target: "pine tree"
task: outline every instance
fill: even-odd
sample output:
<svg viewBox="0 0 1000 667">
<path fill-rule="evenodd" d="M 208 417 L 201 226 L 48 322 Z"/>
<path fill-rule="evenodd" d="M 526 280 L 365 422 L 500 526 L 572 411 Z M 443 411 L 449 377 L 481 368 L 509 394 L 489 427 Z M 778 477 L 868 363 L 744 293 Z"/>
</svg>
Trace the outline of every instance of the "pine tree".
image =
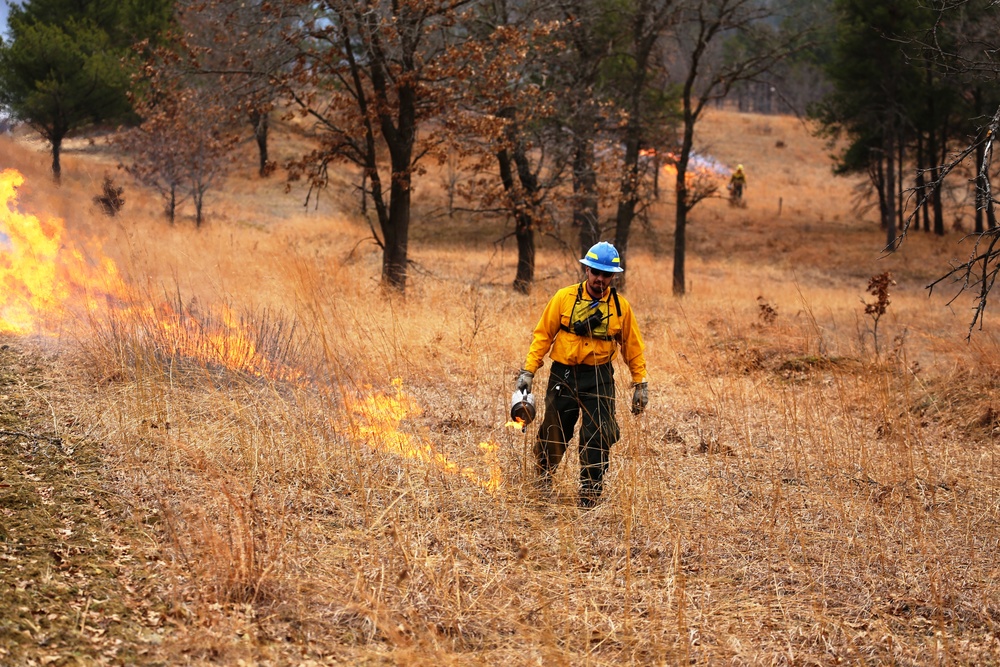
<svg viewBox="0 0 1000 667">
<path fill-rule="evenodd" d="M 73 2 L 65 0 L 29 0 L 22 5 L 11 7 L 8 22 L 10 41 L 0 45 L 0 101 L 18 118 L 39 132 L 51 144 L 53 176 L 58 180 L 61 172 L 60 155 L 63 140 L 74 131 L 99 123 L 117 123 L 134 118 L 128 99 L 130 74 L 123 62 L 131 56 L 133 44 L 152 39 L 167 25 L 170 4 L 169 0 L 150 0 Z"/>
</svg>

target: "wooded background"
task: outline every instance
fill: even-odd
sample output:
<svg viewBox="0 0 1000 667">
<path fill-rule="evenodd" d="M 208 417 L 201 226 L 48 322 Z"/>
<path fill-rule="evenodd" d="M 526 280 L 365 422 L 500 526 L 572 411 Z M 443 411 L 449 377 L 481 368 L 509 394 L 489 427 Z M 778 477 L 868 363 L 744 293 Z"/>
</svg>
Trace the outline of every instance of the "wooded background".
<svg viewBox="0 0 1000 667">
<path fill-rule="evenodd" d="M 948 206 L 975 210 L 975 232 L 994 238 L 993 144 L 1000 103 L 993 60 L 999 16 L 993 0 L 929 2 L 846 0 L 410 0 L 400 3 L 345 0 L 130 0 L 126 2 L 31 0 L 10 8 L 7 37 L 0 50 L 0 99 L 11 117 L 28 124 L 51 145 L 53 175 L 59 179 L 61 142 L 77 133 L 113 133 L 129 174 L 162 195 L 168 218 L 190 199 L 198 226 L 205 220 L 204 197 L 230 170 L 252 168 L 233 163 L 233 146 L 251 137 L 258 146 L 258 175 L 307 182 L 310 197 L 329 185 L 331 168 L 351 172 L 360 205 L 383 252 L 382 281 L 389 288 L 405 291 L 412 189 L 428 160 L 454 165 L 450 205 L 481 216 L 512 218 L 519 256 L 513 288 L 526 293 L 534 282 L 536 238 L 547 234 L 582 252 L 600 239 L 614 241 L 627 267 L 629 241 L 652 199 L 660 195 L 659 173 L 665 164 L 674 176 L 673 291 L 684 294 L 687 217 L 694 206 L 718 192 L 722 175 L 693 166 L 698 122 L 709 105 L 730 105 L 746 111 L 801 114 L 838 147 L 837 174 L 867 174 L 869 186 L 861 200 L 877 207 L 889 250 L 896 247 L 909 229 L 944 234 Z M 269 127 L 277 119 L 294 124 L 310 140 L 300 156 L 277 165 L 268 153 Z M 990 244 L 984 254 L 954 269 L 980 287 L 984 304 L 995 258 Z"/>
</svg>

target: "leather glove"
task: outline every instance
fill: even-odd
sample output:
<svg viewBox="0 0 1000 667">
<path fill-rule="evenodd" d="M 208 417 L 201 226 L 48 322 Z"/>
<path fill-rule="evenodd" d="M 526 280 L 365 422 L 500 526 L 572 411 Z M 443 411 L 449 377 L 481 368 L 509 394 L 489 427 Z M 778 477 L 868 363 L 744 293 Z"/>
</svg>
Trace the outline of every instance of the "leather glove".
<svg viewBox="0 0 1000 667">
<path fill-rule="evenodd" d="M 642 382 L 634 384 L 634 392 L 631 407 L 632 414 L 637 415 L 641 414 L 645 409 L 647 407 L 649 398 L 648 393 L 648 382 Z"/>
<path fill-rule="evenodd" d="M 534 375 L 533 373 L 523 369 L 521 369 L 518 374 L 516 379 L 515 390 L 518 391 L 522 391 L 526 394 L 530 394 Z"/>
</svg>

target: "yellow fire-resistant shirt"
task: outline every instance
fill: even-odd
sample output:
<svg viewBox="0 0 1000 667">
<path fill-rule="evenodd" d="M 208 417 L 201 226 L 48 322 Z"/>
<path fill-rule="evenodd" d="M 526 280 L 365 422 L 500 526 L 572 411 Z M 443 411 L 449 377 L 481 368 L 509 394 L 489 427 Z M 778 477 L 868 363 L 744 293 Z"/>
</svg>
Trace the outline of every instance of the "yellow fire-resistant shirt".
<svg viewBox="0 0 1000 667">
<path fill-rule="evenodd" d="M 542 365 L 547 352 L 552 360 L 567 365 L 600 365 L 612 361 L 619 346 L 634 383 L 647 381 L 644 345 L 631 306 L 623 296 L 617 295 L 621 313 L 619 317 L 610 289 L 598 300 L 592 300 L 583 282 L 560 289 L 548 302 L 535 328 L 524 368 L 534 374 Z M 578 335 L 572 332 L 573 323 L 585 320 L 598 308 L 602 315 L 602 323 L 593 329 L 595 337 Z M 561 325 L 568 327 L 569 331 L 561 329 Z"/>
</svg>

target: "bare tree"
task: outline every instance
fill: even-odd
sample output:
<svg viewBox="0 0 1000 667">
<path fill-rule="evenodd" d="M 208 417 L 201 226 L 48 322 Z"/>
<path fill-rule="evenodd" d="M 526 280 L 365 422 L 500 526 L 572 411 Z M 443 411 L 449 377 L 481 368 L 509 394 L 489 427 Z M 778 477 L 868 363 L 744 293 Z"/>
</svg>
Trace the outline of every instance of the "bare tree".
<svg viewBox="0 0 1000 667">
<path fill-rule="evenodd" d="M 689 170 L 696 125 L 709 103 L 726 97 L 737 82 L 757 79 L 796 48 L 801 34 L 783 35 L 772 27 L 775 14 L 769 3 L 756 0 L 687 0 L 682 20 L 676 33 L 676 43 L 672 54 L 681 84 L 682 125 L 680 145 L 676 155 L 673 293 L 679 296 L 685 293 L 686 230 L 690 211 L 703 199 L 712 194 L 711 190 L 690 187 Z M 725 41 L 736 35 L 744 36 L 744 47 L 724 55 L 721 50 Z"/>
<path fill-rule="evenodd" d="M 935 54 L 937 66 L 948 76 L 965 82 L 968 97 L 973 100 L 972 113 L 980 114 L 991 100 L 996 106 L 992 111 L 972 119 L 979 124 L 971 140 L 942 165 L 932 171 L 921 188 L 915 190 L 919 203 L 904 222 L 895 247 L 902 243 L 923 205 L 944 187 L 945 181 L 951 174 L 963 174 L 969 162 L 973 163 L 973 179 L 978 222 L 973 248 L 966 261 L 955 263 L 940 277 L 928 286 L 930 292 L 948 282 L 958 287 L 950 303 L 969 290 L 975 294 L 975 303 L 969 329 L 969 337 L 977 324 L 982 327 L 989 297 L 1000 269 L 1000 230 L 997 224 L 996 208 L 997 198 L 992 186 L 992 179 L 997 170 L 995 151 L 996 136 L 1000 129 L 1000 104 L 985 92 L 994 89 L 1000 74 L 1000 66 L 996 57 L 1000 46 L 995 38 L 1000 25 L 997 0 L 938 0 L 930 4 L 939 15 L 929 36 L 914 39 Z"/>
<path fill-rule="evenodd" d="M 178 206 L 189 197 L 194 204 L 196 227 L 204 223 L 204 203 L 206 194 L 224 178 L 231 163 L 233 149 L 238 140 L 226 108 L 211 91 L 190 86 L 183 78 L 173 76 L 174 70 L 167 66 L 157 68 L 147 68 L 148 79 L 143 84 L 144 95 L 135 98 L 135 108 L 143 120 L 140 125 L 121 134 L 116 140 L 130 160 L 121 166 L 142 183 L 156 190 L 164 200 L 164 210 L 170 222 L 174 222 Z"/>
</svg>

